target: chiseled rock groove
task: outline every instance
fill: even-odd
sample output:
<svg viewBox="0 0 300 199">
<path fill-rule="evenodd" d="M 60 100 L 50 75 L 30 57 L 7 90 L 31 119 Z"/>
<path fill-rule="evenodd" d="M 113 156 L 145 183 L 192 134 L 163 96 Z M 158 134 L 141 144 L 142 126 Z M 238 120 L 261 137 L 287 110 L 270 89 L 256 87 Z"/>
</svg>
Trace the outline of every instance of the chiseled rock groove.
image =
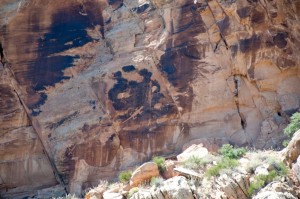
<svg viewBox="0 0 300 199">
<path fill-rule="evenodd" d="M 111 179 L 120 171 L 148 159 L 155 154 L 171 154 L 180 150 L 186 142 L 204 142 L 213 144 L 228 143 L 254 146 L 258 148 L 275 147 L 289 115 L 300 109 L 300 63 L 298 54 L 300 46 L 300 0 L 223 0 L 199 0 L 195 5 L 193 0 L 59 0 L 5 0 L 0 3 L 1 40 L 8 68 L 1 67 L 0 119 L 1 193 L 11 197 L 14 193 L 27 194 L 14 188 L 24 186 L 33 186 L 26 191 L 34 190 L 34 186 L 50 187 L 60 181 L 67 186 L 68 191 L 78 193 L 83 189 L 98 184 L 99 179 Z M 31 178 L 23 178 L 14 171 L 20 172 Z M 36 185 L 28 179 L 35 179 Z"/>
</svg>

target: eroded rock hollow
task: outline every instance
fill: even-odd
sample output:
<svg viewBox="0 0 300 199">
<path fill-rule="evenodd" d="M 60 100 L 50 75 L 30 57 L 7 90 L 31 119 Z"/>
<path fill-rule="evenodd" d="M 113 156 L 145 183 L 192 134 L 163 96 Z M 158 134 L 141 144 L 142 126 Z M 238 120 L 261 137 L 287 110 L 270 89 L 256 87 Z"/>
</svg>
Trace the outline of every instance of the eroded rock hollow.
<svg viewBox="0 0 300 199">
<path fill-rule="evenodd" d="M 68 192 L 80 194 L 81 190 L 98 184 L 99 179 L 113 179 L 122 170 L 149 159 L 154 155 L 174 154 L 190 143 L 203 143 L 207 148 L 225 143 L 263 148 L 277 147 L 289 116 L 300 108 L 300 0 L 197 0 L 66 0 L 1 0 L 0 5 L 0 77 L 0 195 L 9 198 L 23 197 L 34 194 L 40 189 L 58 185 Z"/>
</svg>

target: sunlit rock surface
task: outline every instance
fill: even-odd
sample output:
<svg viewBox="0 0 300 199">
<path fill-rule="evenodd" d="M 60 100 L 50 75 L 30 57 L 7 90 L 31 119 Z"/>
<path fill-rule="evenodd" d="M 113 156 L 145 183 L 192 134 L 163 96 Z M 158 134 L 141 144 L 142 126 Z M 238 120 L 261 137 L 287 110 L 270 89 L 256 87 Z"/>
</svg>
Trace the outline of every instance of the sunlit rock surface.
<svg viewBox="0 0 300 199">
<path fill-rule="evenodd" d="M 203 139 L 209 144 L 228 143 L 240 145 L 249 145 L 259 148 L 277 147 L 288 117 L 300 108 L 300 68 L 299 64 L 300 36 L 300 1 L 279 0 L 265 1 L 250 0 L 228 1 L 208 1 L 178 0 L 171 1 L 151 0 L 108 0 L 67 0 L 5 0 L 0 2 L 1 44 L 0 52 L 2 63 L 0 67 L 0 155 L 1 195 L 13 196 L 16 187 L 27 186 L 26 192 L 17 192 L 25 195 L 35 188 L 37 181 L 39 186 L 48 187 L 60 184 L 70 192 L 79 193 L 84 189 L 98 184 L 99 179 L 113 179 L 118 172 L 159 154 L 172 154 L 178 152 L 185 143 Z M 7 175 L 7 169 L 17 170 L 28 177 Z M 35 163 L 20 165 L 20 161 L 35 161 Z"/>
</svg>

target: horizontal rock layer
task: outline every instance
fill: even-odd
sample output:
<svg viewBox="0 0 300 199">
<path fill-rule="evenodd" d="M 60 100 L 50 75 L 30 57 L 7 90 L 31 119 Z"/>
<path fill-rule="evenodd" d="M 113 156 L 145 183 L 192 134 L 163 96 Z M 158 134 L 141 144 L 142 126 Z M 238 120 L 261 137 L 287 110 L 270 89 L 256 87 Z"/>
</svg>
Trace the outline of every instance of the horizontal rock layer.
<svg viewBox="0 0 300 199">
<path fill-rule="evenodd" d="M 68 191 L 78 193 L 83 189 L 97 184 L 100 179 L 112 179 L 120 171 L 150 158 L 154 155 L 176 153 L 187 143 L 204 141 L 213 145 L 228 143 L 254 146 L 258 148 L 276 147 L 289 116 L 300 108 L 299 34 L 300 1 L 277 0 L 265 1 L 252 0 L 226 1 L 199 1 L 195 4 L 193 0 L 164 1 L 156 0 L 149 1 L 125 0 L 106 1 L 78 0 L 61 1 L 57 0 L 6 0 L 0 2 L 1 42 L 0 52 L 2 63 L 0 73 L 2 77 L 0 87 L 0 146 L 1 194 L 15 194 L 15 187 L 28 186 L 33 190 L 36 185 L 31 180 L 45 187 L 60 183 L 67 186 Z M 6 174 L 12 167 L 31 178 L 19 176 L 13 179 Z"/>
</svg>

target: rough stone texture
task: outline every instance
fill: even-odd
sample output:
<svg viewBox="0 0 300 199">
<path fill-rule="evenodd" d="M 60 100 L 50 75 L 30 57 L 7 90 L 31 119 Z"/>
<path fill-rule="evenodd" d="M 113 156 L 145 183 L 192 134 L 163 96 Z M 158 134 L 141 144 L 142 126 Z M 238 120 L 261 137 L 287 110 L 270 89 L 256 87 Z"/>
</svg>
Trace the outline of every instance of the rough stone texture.
<svg viewBox="0 0 300 199">
<path fill-rule="evenodd" d="M 31 196 L 35 196 L 38 198 L 42 198 L 46 195 L 47 197 L 58 196 L 66 192 L 62 186 L 52 187 L 58 183 L 53 174 L 53 168 L 52 168 L 48 158 L 44 151 L 44 148 L 31 123 L 23 107 L 20 102 L 18 94 L 15 91 L 13 85 L 14 83 L 10 77 L 10 73 L 0 64 L 0 147 L 0 196 L 4 198 L 12 198 L 16 199 L 20 198 L 24 198 L 24 195 Z M 47 187 L 50 187 L 47 194 L 42 193 L 40 190 Z"/>
<path fill-rule="evenodd" d="M 94 188 L 87 192 L 84 198 L 87 199 L 103 199 L 103 194 L 107 189 L 108 184 L 100 184 L 100 185 L 95 188 Z"/>
<path fill-rule="evenodd" d="M 130 181 L 130 186 L 135 187 L 133 186 L 137 186 L 140 184 L 146 182 L 144 181 L 148 181 L 153 177 L 159 176 L 159 170 L 157 164 L 153 162 L 146 162 L 137 168 L 132 174 Z"/>
<path fill-rule="evenodd" d="M 226 141 L 225 139 L 207 138 L 202 138 L 200 139 L 196 139 L 192 140 L 189 142 L 183 145 L 182 149 L 183 151 L 190 147 L 191 145 L 196 144 L 201 144 L 210 152 L 218 152 L 218 151 L 221 145 L 228 144 L 228 140 Z"/>
<path fill-rule="evenodd" d="M 286 162 L 287 162 L 291 167 L 293 162 L 294 164 L 297 160 L 300 154 L 300 130 L 298 130 L 293 136 L 292 140 L 290 141 L 288 145 L 284 150 L 283 155 Z"/>
<path fill-rule="evenodd" d="M 104 192 L 103 197 L 103 199 L 124 199 L 124 198 L 120 193 L 116 193 Z"/>
<path fill-rule="evenodd" d="M 4 68 L 0 66 L 1 83 L 0 88 L 0 140 L 4 140 L 3 136 L 20 136 L 13 132 L 26 126 L 37 138 L 34 147 L 27 150 L 27 154 L 38 154 L 43 163 L 43 168 L 52 169 L 57 177 L 55 182 L 54 175 L 47 175 L 39 185 L 49 186 L 59 182 L 67 186 L 68 191 L 77 193 L 86 188 L 97 185 L 99 179 L 112 179 L 121 170 L 150 159 L 155 154 L 172 154 L 180 151 L 185 143 L 198 139 L 208 139 L 212 143 L 230 143 L 240 145 L 252 145 L 257 148 L 275 147 L 287 122 L 287 117 L 300 108 L 300 72 L 299 67 L 300 29 L 299 25 L 300 9 L 300 1 L 277 0 L 267 1 L 200 1 L 195 5 L 193 0 L 164 1 L 158 0 L 119 0 L 113 1 L 95 0 L 1 0 L 0 5 L 0 57 L 2 62 L 7 61 Z M 1 170 L 2 183 L 1 190 L 11 194 L 15 187 L 20 187 L 24 180 L 18 177 L 12 186 L 8 177 L 2 178 L 7 175 Z M 15 153 L 3 153 L 11 159 L 9 168 L 19 168 L 18 154 L 25 145 L 30 145 L 30 139 L 15 148 Z M 19 170 L 35 180 L 42 177 L 25 169 Z M 0 147 L 7 147 L 1 141 Z M 24 155 L 23 160 L 29 157 Z"/>
<path fill-rule="evenodd" d="M 256 176 L 261 175 L 268 175 L 269 173 L 268 169 L 263 165 L 262 166 L 258 166 L 255 170 L 255 175 L 258 175 Z"/>
<path fill-rule="evenodd" d="M 250 182 L 249 181 L 249 176 L 247 175 L 242 174 L 238 173 L 233 173 L 231 177 L 225 174 L 221 175 L 217 180 L 216 183 L 218 184 L 219 188 L 219 190 L 223 191 L 225 196 L 230 199 L 247 199 L 248 197 L 247 191 L 249 187 Z"/>
<path fill-rule="evenodd" d="M 157 188 L 145 189 L 139 189 L 139 191 L 132 195 L 133 196 L 129 199 L 184 199 L 194 199 L 192 191 L 190 187 L 186 178 L 182 176 L 176 176 L 165 181 L 158 187 Z"/>
<path fill-rule="evenodd" d="M 296 180 L 299 184 L 300 182 L 300 157 L 299 155 L 297 161 L 293 164 L 292 165 L 292 169 L 293 173 L 296 178 Z"/>
<path fill-rule="evenodd" d="M 255 199 L 296 199 L 297 197 L 296 193 L 294 189 L 296 187 L 291 187 L 291 186 L 281 182 L 272 182 L 260 191 L 257 195 L 252 198 Z"/>
<path fill-rule="evenodd" d="M 136 193 L 132 195 L 133 196 L 129 198 L 131 199 L 153 199 L 151 192 L 153 190 L 139 189 L 140 190 Z M 163 196 L 162 199 L 164 199 Z"/>
<path fill-rule="evenodd" d="M 160 191 L 164 197 L 164 198 L 175 199 L 183 199 L 181 198 L 190 199 L 194 199 L 192 191 L 185 177 L 181 176 L 177 176 L 165 181 L 164 181 L 162 186 L 158 189 L 160 189 Z"/>
<path fill-rule="evenodd" d="M 178 155 L 177 154 L 177 159 L 179 162 L 183 162 L 194 156 L 197 157 L 202 158 L 208 155 L 208 151 L 205 147 L 204 148 L 202 144 L 196 145 L 194 144 Z"/>
<path fill-rule="evenodd" d="M 175 169 L 177 164 L 179 163 L 171 160 L 166 160 L 165 162 L 166 168 L 163 174 L 164 178 L 168 179 L 179 175 L 180 174 L 173 169 Z"/>
</svg>

